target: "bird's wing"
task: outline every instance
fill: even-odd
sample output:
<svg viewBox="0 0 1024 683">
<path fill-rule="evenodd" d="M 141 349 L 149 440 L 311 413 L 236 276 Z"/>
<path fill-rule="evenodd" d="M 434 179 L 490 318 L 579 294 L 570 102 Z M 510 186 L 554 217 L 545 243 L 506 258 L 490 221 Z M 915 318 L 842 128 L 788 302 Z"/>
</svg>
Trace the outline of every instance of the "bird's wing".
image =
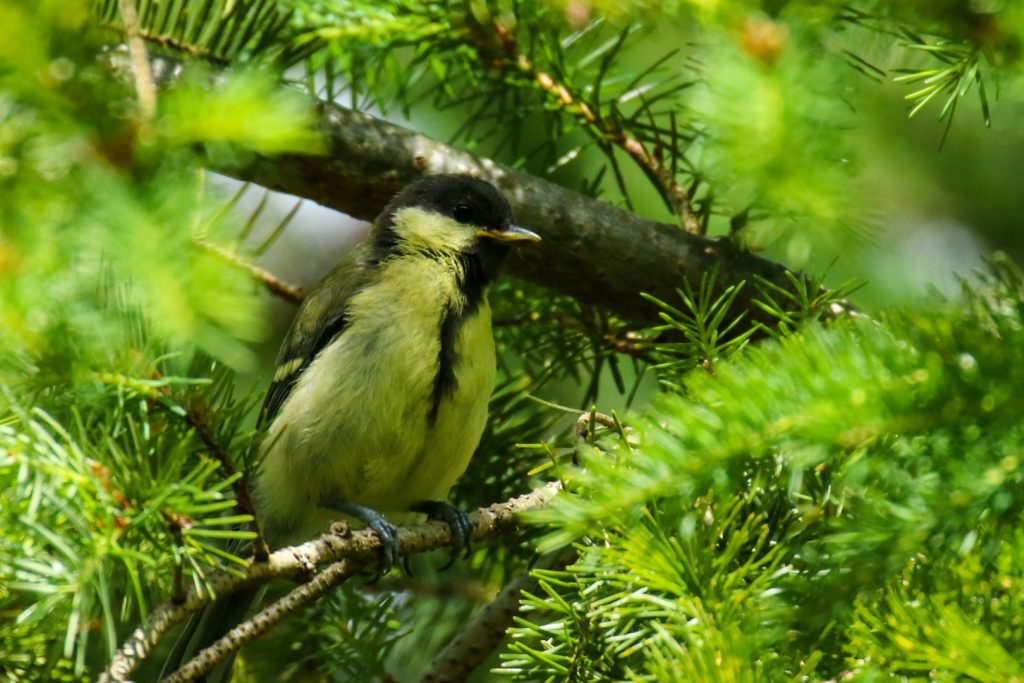
<svg viewBox="0 0 1024 683">
<path fill-rule="evenodd" d="M 277 360 L 275 374 L 264 401 L 259 420 L 261 426 L 271 423 L 300 377 L 323 348 L 344 331 L 348 322 L 346 316 L 348 303 L 353 295 L 370 281 L 375 271 L 365 265 L 366 242 L 364 241 L 350 252 L 317 287 L 310 291 L 299 310 L 281 347 Z"/>
</svg>

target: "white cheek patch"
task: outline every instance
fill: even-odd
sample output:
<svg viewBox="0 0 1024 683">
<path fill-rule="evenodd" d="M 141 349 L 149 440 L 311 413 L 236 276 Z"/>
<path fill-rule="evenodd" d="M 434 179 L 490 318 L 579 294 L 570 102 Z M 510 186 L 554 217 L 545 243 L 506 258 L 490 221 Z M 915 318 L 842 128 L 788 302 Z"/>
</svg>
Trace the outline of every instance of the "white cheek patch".
<svg viewBox="0 0 1024 683">
<path fill-rule="evenodd" d="M 451 218 L 416 207 L 403 208 L 394 213 L 394 231 L 410 248 L 450 253 L 465 251 L 474 244 L 478 228 L 460 223 Z"/>
</svg>

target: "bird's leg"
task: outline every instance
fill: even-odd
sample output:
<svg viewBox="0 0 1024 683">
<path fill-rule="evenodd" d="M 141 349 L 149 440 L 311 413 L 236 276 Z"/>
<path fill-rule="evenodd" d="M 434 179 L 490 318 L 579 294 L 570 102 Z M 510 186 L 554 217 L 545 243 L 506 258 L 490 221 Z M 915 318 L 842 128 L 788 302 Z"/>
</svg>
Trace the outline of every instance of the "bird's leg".
<svg viewBox="0 0 1024 683">
<path fill-rule="evenodd" d="M 412 511 L 424 513 L 431 519 L 446 522 L 451 530 L 453 542 L 453 550 L 448 563 L 440 569 L 444 570 L 451 566 L 460 553 L 464 551 L 467 558 L 470 554 L 472 537 L 474 530 L 474 526 L 467 513 L 443 501 L 422 501 L 411 506 Z"/>
<path fill-rule="evenodd" d="M 378 570 L 381 575 L 386 574 L 393 566 L 395 562 L 401 554 L 401 549 L 396 526 L 390 522 L 379 512 L 366 506 L 343 500 L 329 499 L 320 502 L 321 506 L 353 517 L 363 522 L 378 535 L 381 542 L 381 560 Z"/>
</svg>

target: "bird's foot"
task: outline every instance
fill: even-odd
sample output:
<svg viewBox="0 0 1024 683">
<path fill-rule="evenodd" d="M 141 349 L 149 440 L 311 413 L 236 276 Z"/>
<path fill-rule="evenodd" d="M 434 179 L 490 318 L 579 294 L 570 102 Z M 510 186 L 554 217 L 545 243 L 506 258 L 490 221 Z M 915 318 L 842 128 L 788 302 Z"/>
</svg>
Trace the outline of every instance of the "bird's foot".
<svg viewBox="0 0 1024 683">
<path fill-rule="evenodd" d="M 448 569 L 463 552 L 465 557 L 469 557 L 471 550 L 471 543 L 474 530 L 474 525 L 467 513 L 443 501 L 422 501 L 412 507 L 412 511 L 425 513 L 429 519 L 442 521 L 448 524 L 451 530 L 453 542 L 453 549 L 448 562 L 440 570 Z"/>
<path fill-rule="evenodd" d="M 389 521 L 379 512 L 369 507 L 347 501 L 340 501 L 333 500 L 321 502 L 321 506 L 348 515 L 361 521 L 378 535 L 381 545 L 381 558 L 378 567 L 378 577 L 388 573 L 402 554 L 401 547 L 396 526 Z"/>
</svg>

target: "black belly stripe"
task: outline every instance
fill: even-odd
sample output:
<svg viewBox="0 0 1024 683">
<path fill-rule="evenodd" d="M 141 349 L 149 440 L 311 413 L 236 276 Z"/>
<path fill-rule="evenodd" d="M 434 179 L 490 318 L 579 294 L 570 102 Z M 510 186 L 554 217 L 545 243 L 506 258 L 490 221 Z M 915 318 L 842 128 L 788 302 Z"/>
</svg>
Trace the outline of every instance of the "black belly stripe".
<svg viewBox="0 0 1024 683">
<path fill-rule="evenodd" d="M 459 360 L 456 348 L 459 335 L 466 321 L 478 313 L 489 278 L 485 275 L 477 259 L 468 257 L 463 259 L 461 276 L 458 280 L 457 286 L 462 295 L 461 300 L 448 301 L 441 316 L 438 361 L 438 367 L 433 386 L 431 407 L 428 416 L 428 424 L 435 424 L 442 400 L 454 394 L 458 386 L 456 367 Z"/>
<path fill-rule="evenodd" d="M 454 394 L 458 383 L 455 371 L 455 367 L 458 360 L 456 348 L 457 339 L 466 318 L 459 309 L 450 302 L 445 308 L 440 325 L 440 343 L 438 357 L 438 367 L 433 386 L 431 407 L 428 416 L 428 421 L 431 425 L 435 423 L 440 406 L 443 399 Z"/>
</svg>

